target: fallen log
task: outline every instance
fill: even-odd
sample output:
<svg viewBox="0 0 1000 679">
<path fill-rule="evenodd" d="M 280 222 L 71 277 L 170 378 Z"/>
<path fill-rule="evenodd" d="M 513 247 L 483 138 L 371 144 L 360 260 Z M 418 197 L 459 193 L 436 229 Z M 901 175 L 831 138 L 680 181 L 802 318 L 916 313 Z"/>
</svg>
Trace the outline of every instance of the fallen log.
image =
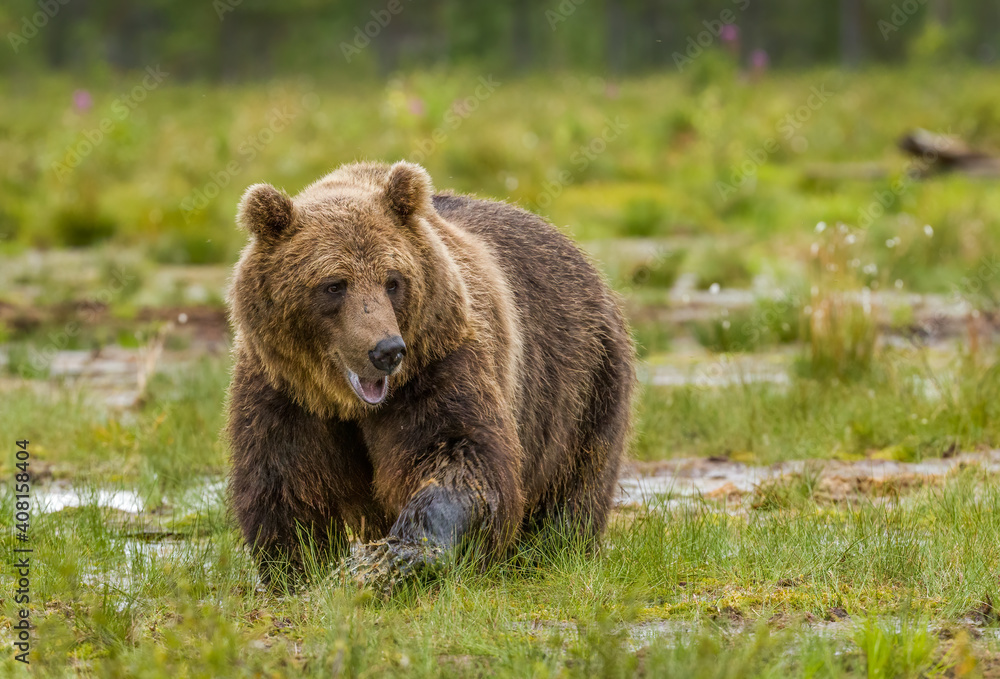
<svg viewBox="0 0 1000 679">
<path fill-rule="evenodd" d="M 985 152 L 974 149 L 961 139 L 952 135 L 937 134 L 921 129 L 916 129 L 903 136 L 898 143 L 900 149 L 918 159 L 914 173 L 918 176 L 928 176 L 939 173 L 952 172 L 960 172 L 971 176 L 996 177 L 1000 176 L 1000 158 Z"/>
</svg>

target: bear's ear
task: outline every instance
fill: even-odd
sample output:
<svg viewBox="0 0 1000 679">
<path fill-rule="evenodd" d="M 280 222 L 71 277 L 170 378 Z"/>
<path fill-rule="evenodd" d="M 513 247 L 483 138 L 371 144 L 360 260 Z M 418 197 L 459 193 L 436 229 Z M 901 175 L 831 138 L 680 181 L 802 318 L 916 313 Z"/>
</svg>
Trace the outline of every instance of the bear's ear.
<svg viewBox="0 0 1000 679">
<path fill-rule="evenodd" d="M 292 201 L 286 194 L 267 184 L 256 184 L 249 187 L 244 194 L 239 206 L 237 220 L 239 224 L 259 238 L 266 241 L 275 241 L 290 226 L 293 216 Z"/>
<path fill-rule="evenodd" d="M 405 219 L 413 214 L 428 212 L 431 208 L 430 200 L 433 193 L 432 183 L 430 177 L 424 168 L 416 164 L 400 161 L 391 166 L 386 184 L 385 195 L 391 209 Z"/>
</svg>

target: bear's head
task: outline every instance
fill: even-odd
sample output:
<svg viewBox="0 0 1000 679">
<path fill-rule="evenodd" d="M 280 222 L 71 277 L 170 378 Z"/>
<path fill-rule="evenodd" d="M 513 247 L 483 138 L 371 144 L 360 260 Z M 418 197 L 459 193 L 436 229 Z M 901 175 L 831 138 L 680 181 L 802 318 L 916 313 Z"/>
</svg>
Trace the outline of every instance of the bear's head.
<svg viewBox="0 0 1000 679">
<path fill-rule="evenodd" d="M 449 233 L 433 209 L 431 180 L 422 167 L 401 161 L 391 166 L 367 163 L 344 166 L 305 189 L 293 199 L 266 183 L 249 187 L 240 204 L 237 222 L 253 235 L 236 269 L 229 296 L 238 350 L 248 352 L 262 366 L 270 382 L 316 414 L 351 419 L 363 416 L 391 396 L 392 390 L 410 379 L 421 367 L 453 350 L 469 333 L 467 292 L 459 269 L 448 248 Z"/>
</svg>

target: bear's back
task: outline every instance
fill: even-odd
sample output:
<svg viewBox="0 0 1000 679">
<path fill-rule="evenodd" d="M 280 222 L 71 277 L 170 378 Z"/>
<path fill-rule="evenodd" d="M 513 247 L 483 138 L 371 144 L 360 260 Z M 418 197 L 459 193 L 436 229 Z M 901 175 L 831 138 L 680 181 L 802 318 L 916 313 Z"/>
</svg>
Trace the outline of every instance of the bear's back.
<svg viewBox="0 0 1000 679">
<path fill-rule="evenodd" d="M 602 277 L 574 243 L 541 217 L 510 204 L 458 195 L 434 195 L 433 204 L 437 212 L 445 219 L 482 239 L 494 255 L 518 302 L 522 314 L 536 312 L 552 321 L 561 316 L 568 316 L 576 327 L 585 319 L 618 309 Z"/>
<path fill-rule="evenodd" d="M 580 423 L 590 420 L 612 390 L 630 390 L 633 352 L 629 333 L 616 297 L 593 265 L 569 238 L 538 216 L 509 204 L 463 196 L 441 195 L 433 197 L 433 205 L 442 218 L 482 239 L 494 256 L 516 301 L 523 344 L 522 401 L 518 406 L 518 428 L 526 454 L 522 475 L 526 500 L 532 504 L 566 481 L 563 474 L 575 464 L 567 460 L 582 443 Z"/>
</svg>

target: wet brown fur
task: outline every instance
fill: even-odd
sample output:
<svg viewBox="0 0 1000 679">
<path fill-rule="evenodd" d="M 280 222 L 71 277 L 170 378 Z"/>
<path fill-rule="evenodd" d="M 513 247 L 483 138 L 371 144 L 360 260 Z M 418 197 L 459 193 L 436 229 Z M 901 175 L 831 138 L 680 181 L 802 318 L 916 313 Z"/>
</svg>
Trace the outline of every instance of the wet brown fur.
<svg viewBox="0 0 1000 679">
<path fill-rule="evenodd" d="M 387 536 L 413 540 L 430 539 L 452 546 L 477 533 L 499 554 L 516 538 L 550 524 L 569 525 L 593 538 L 603 530 L 629 432 L 634 374 L 632 344 L 616 299 L 576 247 L 543 219 L 510 205 L 455 195 L 433 195 L 429 176 L 417 165 L 348 164 L 313 184 L 292 199 L 264 184 L 249 188 L 241 204 L 239 220 L 253 235 L 236 268 L 229 299 L 236 336 L 236 364 L 230 395 L 228 432 L 232 447 L 231 499 L 245 537 L 261 558 L 298 561 L 298 538 L 308 537 L 319 547 L 342 548 L 347 527 L 365 541 Z M 377 340 L 399 333 L 408 352 L 390 382 L 388 398 L 377 407 L 364 404 L 349 387 L 345 368 L 372 379 L 379 375 L 365 357 Z M 333 303 L 327 292 L 329 281 L 346 281 L 347 292 Z M 385 291 L 390 276 L 401 283 L 392 294 Z"/>
</svg>

